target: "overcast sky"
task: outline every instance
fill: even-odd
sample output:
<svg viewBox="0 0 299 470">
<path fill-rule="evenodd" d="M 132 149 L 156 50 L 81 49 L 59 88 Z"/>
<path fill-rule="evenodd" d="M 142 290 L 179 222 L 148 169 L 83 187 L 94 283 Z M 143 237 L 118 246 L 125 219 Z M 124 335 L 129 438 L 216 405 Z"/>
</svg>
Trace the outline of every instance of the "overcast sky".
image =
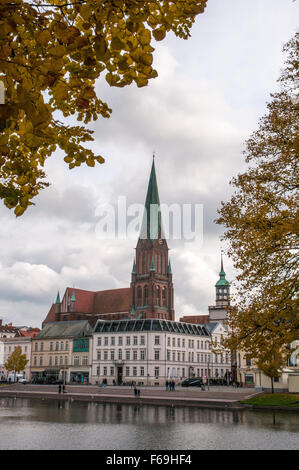
<svg viewBox="0 0 299 470">
<path fill-rule="evenodd" d="M 99 239 L 97 232 L 101 210 L 106 204 L 116 205 L 120 196 L 126 197 L 128 206 L 133 203 L 144 203 L 154 150 L 156 155 L 156 169 L 161 202 L 168 204 L 203 204 L 203 243 L 169 240 L 169 246 L 174 280 L 176 320 L 184 314 L 208 314 L 208 305 L 213 305 L 215 300 L 215 285 L 220 270 L 221 228 L 214 223 L 221 201 L 228 200 L 230 193 L 229 180 L 245 168 L 242 153 L 245 141 L 257 127 L 259 118 L 265 113 L 269 94 L 274 91 L 283 61 L 282 46 L 296 31 L 299 14 L 299 3 L 291 0 L 209 0 L 204 15 L 198 15 L 190 40 L 184 41 L 171 34 L 163 42 L 155 44 L 154 63 L 160 76 L 139 90 L 135 85 L 121 89 L 110 88 L 102 78 L 97 85 L 97 94 L 113 108 L 110 120 L 100 119 L 91 125 L 95 131 L 95 141 L 91 146 L 96 153 L 104 156 L 107 162 L 94 168 L 84 167 L 69 171 L 60 151 L 47 161 L 46 170 L 51 186 L 35 199 L 36 206 L 31 208 L 18 220 L 11 211 L 0 205 L 0 318 L 13 324 L 40 327 L 59 289 L 61 296 L 67 286 L 91 290 L 129 287 L 136 239 Z M 228 280 L 233 282 L 235 274 L 231 261 L 225 256 L 224 261 Z"/>
</svg>

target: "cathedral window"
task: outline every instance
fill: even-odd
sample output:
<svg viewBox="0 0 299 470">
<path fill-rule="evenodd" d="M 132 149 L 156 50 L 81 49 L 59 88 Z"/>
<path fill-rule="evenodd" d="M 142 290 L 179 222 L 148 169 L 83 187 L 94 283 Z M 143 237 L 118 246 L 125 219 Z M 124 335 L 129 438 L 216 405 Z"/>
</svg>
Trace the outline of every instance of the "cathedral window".
<svg viewBox="0 0 299 470">
<path fill-rule="evenodd" d="M 148 305 L 148 286 L 145 286 L 144 289 L 144 305 Z"/>
<path fill-rule="evenodd" d="M 162 292 L 162 304 L 163 306 L 167 306 L 166 295 L 166 287 L 163 287 Z"/>
<path fill-rule="evenodd" d="M 137 306 L 142 306 L 142 287 L 140 286 L 138 286 L 137 291 Z"/>
</svg>

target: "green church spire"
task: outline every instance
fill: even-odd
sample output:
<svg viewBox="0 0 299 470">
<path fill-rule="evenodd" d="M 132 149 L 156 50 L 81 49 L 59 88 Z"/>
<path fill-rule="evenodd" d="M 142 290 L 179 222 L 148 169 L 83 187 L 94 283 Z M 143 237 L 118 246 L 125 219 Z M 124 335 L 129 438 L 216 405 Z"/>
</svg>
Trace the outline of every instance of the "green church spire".
<svg viewBox="0 0 299 470">
<path fill-rule="evenodd" d="M 140 238 L 148 238 L 153 242 L 158 236 L 161 232 L 161 221 L 160 204 L 158 188 L 155 168 L 154 155 L 152 164 L 151 171 L 147 192 L 145 204 L 145 209 L 141 229 Z"/>
<path fill-rule="evenodd" d="M 73 288 L 71 300 L 73 302 L 75 302 L 76 298 L 75 300 L 75 293 L 74 288 Z"/>
<path fill-rule="evenodd" d="M 170 261 L 169 259 L 168 268 L 168 274 L 172 274 L 172 270 Z"/>
<path fill-rule="evenodd" d="M 56 299 L 56 302 L 54 303 L 59 304 L 61 303 L 60 298 L 60 296 L 59 291 L 58 291 Z"/>
<path fill-rule="evenodd" d="M 132 272 L 132 274 L 136 274 L 136 263 L 134 258 L 134 260 Z"/>
<path fill-rule="evenodd" d="M 221 253 L 221 268 L 219 273 L 220 279 L 217 281 L 216 286 L 228 286 L 229 284 L 229 283 L 226 279 L 226 274 L 223 267 L 223 258 Z"/>
</svg>

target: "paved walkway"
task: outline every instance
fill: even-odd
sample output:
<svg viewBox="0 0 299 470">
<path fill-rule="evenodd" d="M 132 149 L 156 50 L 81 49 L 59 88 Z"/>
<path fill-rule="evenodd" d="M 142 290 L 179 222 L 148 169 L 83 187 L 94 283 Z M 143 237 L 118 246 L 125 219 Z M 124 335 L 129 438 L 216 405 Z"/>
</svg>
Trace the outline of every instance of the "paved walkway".
<svg viewBox="0 0 299 470">
<path fill-rule="evenodd" d="M 15 396 L 31 398 L 43 398 L 79 400 L 89 401 L 123 403 L 136 403 L 137 399 L 140 404 L 153 404 L 195 406 L 213 406 L 217 407 L 221 406 L 240 407 L 238 400 L 243 400 L 257 394 L 253 389 L 246 388 L 220 387 L 210 387 L 210 390 L 203 391 L 199 389 L 178 387 L 175 391 L 167 391 L 163 388 L 159 387 L 138 387 L 141 391 L 140 397 L 135 397 L 133 388 L 127 386 L 123 387 L 112 386 L 102 387 L 89 385 L 85 386 L 79 385 L 66 385 L 67 394 L 58 394 L 58 385 L 50 385 L 13 384 L 0 387 L 0 396 Z"/>
</svg>

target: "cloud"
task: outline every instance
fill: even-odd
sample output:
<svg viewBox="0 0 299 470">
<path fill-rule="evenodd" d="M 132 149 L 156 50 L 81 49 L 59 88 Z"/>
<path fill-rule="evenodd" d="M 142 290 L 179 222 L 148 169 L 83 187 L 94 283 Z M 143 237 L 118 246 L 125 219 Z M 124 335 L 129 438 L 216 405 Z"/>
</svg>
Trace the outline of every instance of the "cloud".
<svg viewBox="0 0 299 470">
<path fill-rule="evenodd" d="M 164 41 L 156 44 L 154 62 L 160 77 L 151 81 L 148 87 L 139 89 L 133 85 L 122 89 L 110 88 L 103 78 L 97 84 L 97 94 L 113 108 L 110 120 L 100 119 L 94 123 L 95 141 L 88 145 L 98 154 L 102 154 L 107 162 L 94 168 L 84 166 L 70 171 L 64 162 L 62 152 L 58 151 L 46 162 L 46 172 L 52 185 L 36 198 L 36 206 L 31 208 L 20 218 L 16 219 L 12 213 L 0 205 L 0 315 L 5 321 L 40 326 L 56 296 L 58 288 L 61 294 L 67 286 L 96 290 L 129 286 L 131 272 L 137 240 L 98 240 L 96 230 L 99 219 L 97 210 L 105 204 L 116 205 L 119 196 L 126 196 L 128 205 L 135 203 L 144 203 L 150 170 L 152 153 L 156 152 L 156 167 L 161 202 L 169 204 L 201 203 L 204 207 L 203 245 L 169 240 L 170 255 L 174 279 L 176 316 L 198 313 L 207 314 L 208 306 L 214 304 L 215 286 L 219 272 L 222 228 L 214 223 L 221 200 L 228 200 L 232 190 L 228 181 L 245 167 L 242 153 L 245 141 L 258 124 L 258 120 L 265 111 L 269 93 L 275 89 L 279 71 L 283 63 L 282 46 L 293 34 L 297 25 L 298 2 L 271 0 L 244 2 L 237 0 L 216 0 L 208 2 L 205 14 L 200 16 L 193 27 L 191 39 L 183 41 L 171 35 Z M 226 278 L 233 281 L 235 274 L 231 261 L 225 257 Z"/>
</svg>

